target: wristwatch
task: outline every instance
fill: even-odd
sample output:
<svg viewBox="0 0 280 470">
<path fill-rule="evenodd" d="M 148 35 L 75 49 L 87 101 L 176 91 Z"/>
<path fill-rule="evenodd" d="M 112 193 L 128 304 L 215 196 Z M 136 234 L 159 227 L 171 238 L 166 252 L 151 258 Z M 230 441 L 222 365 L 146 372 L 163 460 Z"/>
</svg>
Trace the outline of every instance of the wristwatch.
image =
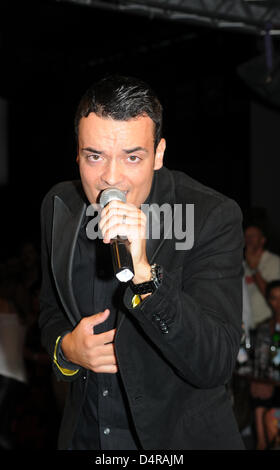
<svg viewBox="0 0 280 470">
<path fill-rule="evenodd" d="M 153 264 L 152 266 L 151 264 L 151 280 L 143 283 L 135 284 L 131 281 L 130 282 L 130 286 L 133 292 L 136 294 L 140 295 L 149 293 L 153 293 L 160 285 L 162 281 L 162 274 L 163 274 L 161 266 L 157 264 Z"/>
</svg>

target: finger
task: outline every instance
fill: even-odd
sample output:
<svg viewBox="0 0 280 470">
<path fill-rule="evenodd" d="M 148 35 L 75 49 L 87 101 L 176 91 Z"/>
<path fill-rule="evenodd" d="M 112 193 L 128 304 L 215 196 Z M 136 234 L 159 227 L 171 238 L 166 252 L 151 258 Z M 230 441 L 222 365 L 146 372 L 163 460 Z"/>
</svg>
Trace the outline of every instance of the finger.
<svg viewBox="0 0 280 470">
<path fill-rule="evenodd" d="M 110 344 L 103 344 L 95 347 L 95 354 L 100 356 L 101 357 L 105 356 L 110 357 L 115 357 L 115 348 L 113 343 L 108 343 Z"/>
<path fill-rule="evenodd" d="M 126 210 L 128 211 L 137 209 L 138 208 L 134 205 L 130 203 L 125 202 L 116 200 L 113 200 L 102 209 L 101 214 L 104 213 L 106 214 L 109 211 L 115 209 Z"/>
<path fill-rule="evenodd" d="M 111 212 L 112 213 L 124 212 L 128 214 L 139 211 L 141 210 L 136 206 L 132 204 L 119 201 L 111 201 L 106 207 L 102 209 L 101 214 L 101 218 Z"/>
<path fill-rule="evenodd" d="M 117 329 L 113 329 L 102 333 L 96 334 L 94 334 L 94 338 L 92 335 L 92 341 L 95 345 L 99 347 L 101 346 L 102 347 L 105 345 L 109 345 L 113 343 L 115 338 L 116 330 Z"/>
<path fill-rule="evenodd" d="M 142 222 L 141 215 L 137 212 L 135 212 L 128 214 L 123 211 L 121 212 L 115 213 L 109 213 L 100 221 L 99 226 L 100 230 L 103 231 L 114 225 L 133 225 L 144 222 L 144 219 Z"/>
<path fill-rule="evenodd" d="M 123 224 L 123 225 L 119 224 L 121 225 L 117 225 L 113 226 L 104 233 L 103 237 L 103 241 L 104 243 L 108 243 L 113 239 L 118 236 L 123 236 L 125 237 L 131 242 L 135 240 L 141 240 L 145 238 L 146 238 L 146 232 L 145 227 L 139 224 L 137 225 L 127 225 Z"/>
<path fill-rule="evenodd" d="M 116 365 L 103 365 L 101 366 L 92 368 L 91 370 L 92 370 L 96 373 L 107 373 L 114 374 L 118 372 L 118 366 Z"/>
<path fill-rule="evenodd" d="M 114 215 L 121 215 L 125 214 L 128 216 L 135 214 L 137 214 L 137 212 L 141 212 L 136 206 L 131 204 L 125 203 L 118 201 L 111 201 L 101 212 L 100 222 L 101 224 L 104 219 L 108 219 Z"/>
<path fill-rule="evenodd" d="M 112 347 L 104 346 L 95 348 L 95 352 L 93 357 L 92 358 L 89 363 L 90 365 L 90 369 L 95 371 L 96 372 L 103 372 L 101 371 L 105 369 L 107 370 L 112 367 L 117 367 L 117 361 L 114 350 Z M 111 346 L 113 345 L 108 345 Z"/>
<path fill-rule="evenodd" d="M 139 210 L 128 213 L 123 211 L 115 212 L 110 212 L 101 219 L 99 226 L 103 234 L 107 230 L 115 226 L 123 226 L 123 228 L 139 226 L 144 227 L 146 226 L 146 215 L 142 211 Z"/>
<path fill-rule="evenodd" d="M 127 218 L 125 222 L 120 218 L 112 217 L 108 222 L 103 228 L 102 233 L 103 231 L 103 238 L 105 241 L 110 240 L 116 236 L 126 236 L 127 238 L 132 237 L 133 234 L 139 232 L 139 237 L 144 227 L 139 221 L 138 219 Z"/>
<path fill-rule="evenodd" d="M 96 356 L 92 362 L 92 366 L 94 367 L 98 367 L 104 365 L 116 365 L 117 363 L 116 356 L 113 354 L 106 355 L 106 354 L 104 355 L 100 355 Z"/>
<path fill-rule="evenodd" d="M 110 239 L 118 235 L 126 236 L 127 238 L 134 239 L 143 238 L 143 233 L 146 232 L 146 216 L 143 211 L 142 211 L 132 204 L 128 204 L 118 201 L 113 201 L 104 208 L 101 214 L 101 219 L 99 223 L 99 228 L 101 229 L 104 243 L 109 243 Z M 110 233 L 111 228 L 114 228 L 114 234 Z M 122 218 L 125 214 L 126 219 Z"/>
<path fill-rule="evenodd" d="M 116 333 L 116 329 L 112 329 L 112 330 L 107 331 L 98 335 L 99 337 L 101 336 L 100 340 L 102 341 L 104 345 L 109 344 L 114 342 L 115 337 Z"/>
<path fill-rule="evenodd" d="M 103 215 L 99 223 L 99 228 L 103 233 L 110 227 L 114 225 L 134 225 L 142 222 L 142 216 L 141 211 L 133 211 L 129 212 L 124 210 L 119 210 L 113 209 L 115 210 L 110 211 Z M 124 218 L 125 215 L 125 220 Z"/>
</svg>

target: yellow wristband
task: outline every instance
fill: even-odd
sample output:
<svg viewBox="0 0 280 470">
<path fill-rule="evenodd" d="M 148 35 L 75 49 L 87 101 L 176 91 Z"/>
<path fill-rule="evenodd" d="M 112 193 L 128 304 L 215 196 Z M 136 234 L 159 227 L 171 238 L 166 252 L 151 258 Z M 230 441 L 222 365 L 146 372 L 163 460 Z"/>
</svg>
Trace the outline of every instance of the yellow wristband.
<svg viewBox="0 0 280 470">
<path fill-rule="evenodd" d="M 62 336 L 59 336 L 56 341 L 56 342 L 54 350 L 54 356 L 53 361 L 54 363 L 62 374 L 66 376 L 72 376 L 76 374 L 79 370 L 80 369 L 75 370 L 71 370 L 64 368 L 63 368 L 58 364 L 57 357 L 57 349 L 59 341 L 61 337 Z"/>
</svg>

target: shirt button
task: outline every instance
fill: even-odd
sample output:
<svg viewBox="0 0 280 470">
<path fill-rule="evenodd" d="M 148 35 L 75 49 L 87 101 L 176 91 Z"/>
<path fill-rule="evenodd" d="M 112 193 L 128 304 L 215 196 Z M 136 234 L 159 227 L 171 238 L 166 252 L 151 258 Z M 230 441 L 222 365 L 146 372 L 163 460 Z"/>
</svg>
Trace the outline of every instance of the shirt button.
<svg viewBox="0 0 280 470">
<path fill-rule="evenodd" d="M 105 389 L 105 391 L 104 389 L 102 393 L 103 397 L 104 397 L 108 396 L 109 392 L 109 391 Z"/>
<path fill-rule="evenodd" d="M 110 433 L 110 428 L 106 428 L 105 427 L 104 432 L 105 435 L 109 435 Z"/>
</svg>

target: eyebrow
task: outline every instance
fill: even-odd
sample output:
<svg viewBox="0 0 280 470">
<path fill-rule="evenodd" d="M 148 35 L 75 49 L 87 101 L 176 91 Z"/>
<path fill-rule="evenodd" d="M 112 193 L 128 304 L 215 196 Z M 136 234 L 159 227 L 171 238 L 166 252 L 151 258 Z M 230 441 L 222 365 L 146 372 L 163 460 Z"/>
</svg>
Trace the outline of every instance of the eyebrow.
<svg viewBox="0 0 280 470">
<path fill-rule="evenodd" d="M 129 149 L 123 149 L 123 153 L 124 152 L 127 154 L 133 153 L 138 151 L 142 151 L 146 153 L 148 153 L 148 150 L 146 148 L 139 146 Z"/>
<path fill-rule="evenodd" d="M 99 151 L 91 147 L 85 147 L 87 148 L 82 148 L 82 152 L 83 151 L 91 152 L 97 154 L 101 154 L 104 152 L 100 151 Z"/>
<path fill-rule="evenodd" d="M 147 153 L 148 153 L 148 150 L 146 148 L 139 146 L 129 149 L 123 149 L 123 152 L 127 154 L 130 154 L 135 152 L 140 151 Z M 104 153 L 105 152 L 101 151 L 95 149 L 91 147 L 85 147 L 87 148 L 82 148 L 82 151 L 85 151 L 94 153 L 100 155 Z"/>
</svg>

